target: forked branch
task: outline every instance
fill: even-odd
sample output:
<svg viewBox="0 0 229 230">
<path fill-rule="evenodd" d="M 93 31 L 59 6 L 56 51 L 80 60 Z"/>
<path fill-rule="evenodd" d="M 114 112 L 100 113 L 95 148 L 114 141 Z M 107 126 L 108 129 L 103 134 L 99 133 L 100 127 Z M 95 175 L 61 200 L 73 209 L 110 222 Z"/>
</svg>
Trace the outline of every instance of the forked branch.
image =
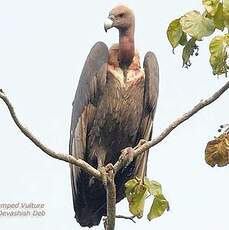
<svg viewBox="0 0 229 230">
<path fill-rule="evenodd" d="M 12 104 L 4 92 L 0 88 L 0 98 L 4 101 L 7 106 L 12 118 L 16 124 L 23 134 L 27 137 L 38 147 L 44 152 L 50 156 L 57 159 L 67 162 L 79 167 L 86 172 L 92 176 L 93 176 L 99 180 L 102 178 L 100 172 L 83 160 L 74 158 L 74 157 L 68 154 L 58 153 L 50 149 L 39 141 L 28 129 L 26 129 L 18 119 Z M 184 114 L 176 120 L 169 125 L 160 135 L 152 140 L 145 143 L 134 150 L 134 157 L 136 157 L 160 142 L 166 137 L 177 127 L 182 123 L 187 120 L 199 111 L 205 107 L 212 103 L 220 97 L 229 87 L 229 81 L 224 86 L 214 93 L 212 96 L 205 100 L 202 100 L 195 106 L 189 111 Z M 113 230 L 115 223 L 115 214 L 116 194 L 115 190 L 114 177 L 115 173 L 122 167 L 126 165 L 129 159 L 123 159 L 119 160 L 115 163 L 114 167 L 114 171 L 108 175 L 108 183 L 106 187 L 107 193 L 107 223 L 106 230 Z"/>
</svg>

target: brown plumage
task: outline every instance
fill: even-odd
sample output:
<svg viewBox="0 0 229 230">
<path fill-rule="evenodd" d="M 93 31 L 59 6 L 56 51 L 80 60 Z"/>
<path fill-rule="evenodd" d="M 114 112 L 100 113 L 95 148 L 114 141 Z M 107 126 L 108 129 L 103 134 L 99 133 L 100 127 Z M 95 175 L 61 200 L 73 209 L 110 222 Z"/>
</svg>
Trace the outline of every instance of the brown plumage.
<svg viewBox="0 0 229 230">
<path fill-rule="evenodd" d="M 78 158 L 83 159 L 95 167 L 100 167 L 104 166 L 108 163 L 114 163 L 118 160 L 121 150 L 127 147 L 133 147 L 138 144 L 140 139 L 150 140 L 152 134 L 153 120 L 157 102 L 159 78 L 157 61 L 155 56 L 152 52 L 148 52 L 144 58 L 143 69 L 141 69 L 139 55 L 134 46 L 134 31 L 135 23 L 133 11 L 125 6 L 118 6 L 111 11 L 105 25 L 105 30 L 114 27 L 119 30 L 119 44 L 115 44 L 108 50 L 107 46 L 101 42 L 96 43 L 89 54 L 81 74 L 73 105 L 70 139 L 70 154 Z M 71 176 L 73 200 L 75 213 L 75 217 L 81 226 L 86 226 L 91 227 L 99 224 L 103 215 L 106 215 L 106 196 L 103 184 L 90 176 L 75 166 L 71 166 Z M 117 202 L 124 198 L 124 185 L 126 181 L 135 176 L 144 176 L 146 172 L 148 152 L 136 159 L 127 167 L 119 171 L 115 177 L 115 181 L 117 189 Z"/>
</svg>

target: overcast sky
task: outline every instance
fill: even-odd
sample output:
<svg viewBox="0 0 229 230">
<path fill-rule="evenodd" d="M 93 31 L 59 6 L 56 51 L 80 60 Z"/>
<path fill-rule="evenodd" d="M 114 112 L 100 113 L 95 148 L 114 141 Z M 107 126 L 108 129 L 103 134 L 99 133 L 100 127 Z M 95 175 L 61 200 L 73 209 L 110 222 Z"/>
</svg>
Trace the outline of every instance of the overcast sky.
<svg viewBox="0 0 229 230">
<path fill-rule="evenodd" d="M 71 112 L 71 106 L 80 73 L 87 54 L 94 43 L 100 40 L 105 42 L 109 46 L 113 43 L 117 42 L 118 36 L 117 30 L 113 29 L 106 34 L 103 29 L 103 23 L 112 7 L 121 2 L 112 0 L 89 1 L 63 0 L 0 0 L 0 85 L 12 101 L 20 119 L 41 141 L 56 151 L 68 152 L 69 131 Z M 229 122 L 228 109 L 229 94 L 225 93 L 222 97 L 213 104 L 203 110 L 177 129 L 161 143 L 152 149 L 150 154 L 148 174 L 150 178 L 161 182 L 164 193 L 170 203 L 171 211 L 159 218 L 150 222 L 145 218 L 138 220 L 137 225 L 126 220 L 117 220 L 115 229 L 137 229 L 141 228 L 158 230 L 173 229 L 206 229 L 211 230 L 216 229 L 225 230 L 229 228 L 228 218 L 229 192 L 228 178 L 229 168 L 211 168 L 204 162 L 204 150 L 207 142 L 217 134 L 218 125 Z M 9 230 L 15 229 L 34 230 L 48 229 L 63 230 L 71 230 L 80 229 L 74 218 L 71 193 L 69 169 L 68 164 L 52 159 L 44 154 L 26 138 L 20 132 L 13 122 L 5 105 L 0 102 L 0 203 L 29 202 L 45 203 L 46 216 L 40 218 L 22 217 L 15 218 L 0 217 L 0 229 Z M 171 1 L 130 1 L 121 1 L 127 4 L 134 10 L 136 17 L 136 45 L 143 59 L 145 53 L 149 50 L 154 51 L 158 57 L 160 69 L 160 94 L 155 121 L 154 136 L 158 135 L 172 121 L 201 100 L 208 97 L 227 81 L 224 77 L 218 78 L 212 75 L 209 63 L 208 40 L 200 45 L 200 55 L 193 59 L 191 68 L 187 70 L 182 68 L 181 50 L 177 49 L 174 56 L 166 37 L 166 30 L 170 21 L 193 9 L 202 10 L 201 0 L 184 1 L 179 0 Z M 117 207 L 117 214 L 128 214 L 127 202 L 123 200 Z M 94 229 L 103 229 L 101 225 Z M 147 216 L 148 204 L 145 214 Z"/>
</svg>

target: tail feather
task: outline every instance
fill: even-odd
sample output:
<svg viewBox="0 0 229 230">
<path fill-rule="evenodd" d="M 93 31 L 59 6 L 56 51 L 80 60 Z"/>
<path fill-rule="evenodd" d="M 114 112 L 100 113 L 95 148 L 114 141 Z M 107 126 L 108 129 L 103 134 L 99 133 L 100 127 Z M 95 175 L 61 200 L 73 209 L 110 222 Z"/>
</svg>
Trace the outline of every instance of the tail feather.
<svg viewBox="0 0 229 230">
<path fill-rule="evenodd" d="M 103 216 L 106 216 L 106 192 L 102 183 L 95 179 L 94 184 L 90 185 L 89 181 L 91 177 L 84 172 L 80 172 L 76 182 L 77 184 L 77 194 L 73 189 L 73 202 L 75 213 L 75 217 L 78 223 L 83 227 L 91 227 L 95 226 L 99 224 Z M 133 173 L 135 162 L 133 161 L 129 166 L 123 169 L 118 172 L 115 179 L 116 188 L 116 202 L 121 201 L 125 196 L 125 187 L 124 185 L 126 181 L 130 179 Z"/>
<path fill-rule="evenodd" d="M 75 213 L 75 217 L 78 223 L 83 227 L 90 227 L 98 225 L 100 223 L 102 216 L 106 215 L 106 193 L 102 183 L 96 180 L 93 184 L 89 186 L 89 177 L 86 173 L 82 172 L 81 172 L 78 178 L 77 184 L 78 189 L 76 194 L 73 194 L 73 202 Z"/>
<path fill-rule="evenodd" d="M 82 209 L 81 210 L 81 214 L 79 215 L 76 214 L 75 217 L 78 223 L 83 227 L 91 227 L 99 225 L 102 217 L 104 215 L 103 210 L 95 212 L 89 208 L 84 208 Z"/>
</svg>

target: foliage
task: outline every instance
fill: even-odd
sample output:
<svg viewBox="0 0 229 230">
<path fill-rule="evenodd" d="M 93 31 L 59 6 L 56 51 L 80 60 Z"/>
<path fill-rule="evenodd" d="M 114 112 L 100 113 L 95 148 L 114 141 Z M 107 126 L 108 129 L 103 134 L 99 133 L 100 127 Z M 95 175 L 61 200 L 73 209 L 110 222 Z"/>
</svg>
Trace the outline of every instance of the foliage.
<svg viewBox="0 0 229 230">
<path fill-rule="evenodd" d="M 158 194 L 160 195 L 156 195 L 153 201 L 153 203 L 150 210 L 149 214 L 147 216 L 148 220 L 151 220 L 160 216 L 164 213 L 164 211 L 169 209 L 169 205 L 168 202 L 163 195 L 164 194 Z"/>
<path fill-rule="evenodd" d="M 218 7 L 220 3 L 220 1 L 218 0 L 202 0 L 202 2 L 207 12 L 212 16 L 214 16 L 216 14 Z"/>
<path fill-rule="evenodd" d="M 228 30 L 226 34 L 222 34 L 218 35 L 212 39 L 209 46 L 210 56 L 210 63 L 212 67 L 213 73 L 215 75 L 227 74 L 229 67 L 227 62 L 228 57 L 228 53 L 227 49 L 229 46 L 229 0 L 202 0 L 202 3 L 205 9 L 203 13 L 195 10 L 188 12 L 181 17 L 172 21 L 169 25 L 167 31 L 167 35 L 168 39 L 174 50 L 179 45 L 183 46 L 183 51 L 182 55 L 183 63 L 183 67 L 187 68 L 191 65 L 190 58 L 194 53 L 197 57 L 199 49 L 196 43 L 202 41 L 204 37 L 208 37 L 212 35 L 215 31 L 221 31 Z"/>
<path fill-rule="evenodd" d="M 148 220 L 151 220 L 160 216 L 164 213 L 165 210 L 169 210 L 169 204 L 168 202 L 162 193 L 162 189 L 160 183 L 159 183 L 155 181 L 147 179 L 149 178 L 139 179 L 137 176 L 136 178 L 129 180 L 125 185 L 125 192 L 127 199 L 129 203 L 129 209 L 132 214 L 140 219 L 143 215 L 144 208 L 145 202 L 145 200 L 152 195 L 154 198 L 152 205 L 149 212 L 147 216 Z"/>
<path fill-rule="evenodd" d="M 167 31 L 167 35 L 170 42 L 173 48 L 175 48 L 179 45 L 182 38 L 182 35 L 186 35 L 185 34 L 182 30 L 181 23 L 180 25 L 180 21 L 181 20 L 177 19 L 173 21 L 172 21 L 169 26 Z"/>
<path fill-rule="evenodd" d="M 202 40 L 203 37 L 209 36 L 214 32 L 215 28 L 213 20 L 210 19 L 206 17 L 202 16 L 200 12 L 194 10 L 187 13 L 183 16 L 180 19 L 180 23 L 183 31 L 192 37 L 198 40 Z"/>
<path fill-rule="evenodd" d="M 194 38 L 190 38 L 190 40 L 188 40 L 183 49 L 182 57 L 183 61 L 183 67 L 189 68 L 187 67 L 191 66 L 190 57 L 195 53 L 196 57 L 198 54 L 199 49 L 198 46 L 196 44 L 196 39 Z"/>
<path fill-rule="evenodd" d="M 227 166 L 225 165 L 229 164 L 229 133 L 226 132 L 217 137 L 213 140 L 209 142 L 208 143 L 205 150 L 205 159 L 208 164 L 213 167 L 216 165 L 220 167 Z"/>
<path fill-rule="evenodd" d="M 225 20 L 224 19 L 225 25 L 229 30 L 229 0 L 224 0 L 223 3 L 223 13 Z"/>
<path fill-rule="evenodd" d="M 227 59 L 227 54 L 226 49 L 229 45 L 229 34 L 222 36 L 217 36 L 213 38 L 209 46 L 209 49 L 211 54 L 210 59 L 210 63 L 212 67 L 213 71 L 213 74 L 220 74 L 227 73 L 227 65 L 226 61 Z"/>
</svg>

